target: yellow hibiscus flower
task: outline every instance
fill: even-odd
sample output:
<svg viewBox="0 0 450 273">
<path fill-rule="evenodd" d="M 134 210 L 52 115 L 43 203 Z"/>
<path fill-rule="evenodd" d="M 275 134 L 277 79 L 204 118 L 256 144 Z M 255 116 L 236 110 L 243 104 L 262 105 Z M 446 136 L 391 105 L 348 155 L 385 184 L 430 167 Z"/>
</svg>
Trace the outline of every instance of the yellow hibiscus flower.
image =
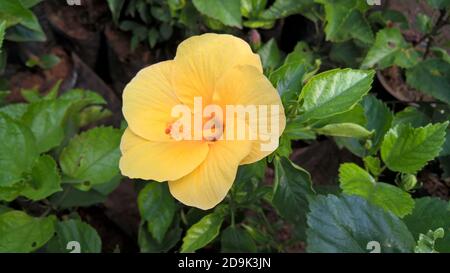
<svg viewBox="0 0 450 273">
<path fill-rule="evenodd" d="M 202 98 L 203 106 L 213 104 L 223 107 L 227 105 L 278 105 L 279 113 L 271 113 L 266 117 L 259 117 L 259 120 L 270 121 L 269 115 L 277 114 L 279 125 L 277 140 L 285 125 L 284 109 L 277 91 L 263 74 L 261 62 L 259 56 L 253 53 L 247 42 L 231 35 L 205 34 L 189 38 L 180 44 L 174 59 L 155 64 L 141 70 L 126 87 L 123 94 L 123 114 L 129 126 L 123 134 L 120 147 L 122 154 L 120 161 L 120 168 L 123 175 L 130 177 L 161 182 L 168 181 L 171 194 L 184 204 L 202 209 L 210 209 L 223 200 L 233 183 L 239 165 L 252 163 L 262 159 L 272 152 L 275 148 L 268 150 L 261 149 L 262 139 L 243 139 L 239 140 L 203 137 L 199 140 L 175 140 L 170 133 L 176 119 L 172 115 L 172 109 L 179 104 L 193 109 L 195 105 L 194 98 Z M 246 124 L 257 124 L 256 120 L 246 116 Z M 227 121 L 221 121 L 225 128 Z"/>
</svg>

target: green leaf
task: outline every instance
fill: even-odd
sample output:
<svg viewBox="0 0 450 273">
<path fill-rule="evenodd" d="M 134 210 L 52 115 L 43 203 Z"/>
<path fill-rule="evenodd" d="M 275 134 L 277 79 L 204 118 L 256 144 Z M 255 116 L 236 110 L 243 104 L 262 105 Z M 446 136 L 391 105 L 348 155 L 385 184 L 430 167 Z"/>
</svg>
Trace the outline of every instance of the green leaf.
<svg viewBox="0 0 450 273">
<path fill-rule="evenodd" d="M 89 186 L 105 183 L 109 181 L 119 173 L 118 164 L 120 155 L 119 145 L 121 136 L 121 131 L 110 127 L 98 127 L 82 133 L 72 138 L 67 147 L 65 147 L 60 156 L 60 163 L 63 173 L 69 177 Z"/>
<path fill-rule="evenodd" d="M 375 175 L 377 178 L 381 173 L 382 172 L 380 158 L 369 156 L 363 158 L 364 164 L 367 170 L 369 170 L 371 174 Z"/>
<path fill-rule="evenodd" d="M 30 172 L 33 165 L 38 156 L 35 140 L 29 129 L 20 123 L 13 120 L 7 116 L 0 113 L 0 187 L 10 186 L 24 179 L 22 175 L 26 172 Z"/>
<path fill-rule="evenodd" d="M 277 45 L 276 41 L 272 38 L 267 42 L 258 50 L 258 54 L 260 55 L 264 70 L 271 71 L 275 69 L 281 64 L 282 60 L 282 54 Z"/>
<path fill-rule="evenodd" d="M 125 0 L 107 0 L 109 8 L 112 14 L 114 22 L 117 24 L 123 7 Z"/>
<path fill-rule="evenodd" d="M 31 252 L 41 247 L 49 240 L 50 240 L 54 233 L 54 227 L 55 217 L 51 216 L 44 218 L 34 218 L 21 211 L 10 211 L 0 215 L 0 235 L 0 253 L 11 252 L 15 253 L 17 252 L 22 253 Z"/>
<path fill-rule="evenodd" d="M 366 138 L 370 137 L 373 133 L 373 130 L 372 132 L 357 124 L 351 123 L 339 123 L 335 124 L 330 124 L 323 127 L 321 128 L 315 129 L 313 130 L 319 134 L 333 136 L 347 137 L 362 138 Z"/>
<path fill-rule="evenodd" d="M 30 104 L 27 111 L 23 117 L 24 124 L 26 124 L 32 131 L 36 139 L 37 146 L 40 153 L 48 151 L 60 145 L 64 138 L 64 127 L 68 112 L 73 102 L 66 100 L 58 99 L 56 100 L 41 100 Z"/>
<path fill-rule="evenodd" d="M 299 94 L 302 87 L 304 78 L 311 69 L 311 65 L 301 62 L 291 62 L 286 64 L 285 64 L 270 74 L 270 80 L 277 89 L 280 96 L 290 92 L 295 92 L 295 94 Z"/>
<path fill-rule="evenodd" d="M 222 232 L 221 239 L 221 253 L 255 253 L 257 249 L 256 250 L 256 245 L 253 239 L 249 233 L 245 230 L 236 226 L 230 226 Z"/>
<path fill-rule="evenodd" d="M 438 253 L 435 249 L 436 240 L 444 238 L 445 232 L 443 228 L 439 228 L 434 231 L 430 230 L 425 234 L 420 234 L 419 239 L 415 248 L 415 253 Z"/>
<path fill-rule="evenodd" d="M 449 8 L 450 6 L 450 0 L 427 0 L 428 4 L 432 7 L 436 9 L 440 9 Z"/>
<path fill-rule="evenodd" d="M 33 7 L 37 5 L 38 4 L 44 0 L 20 0 L 21 4 L 26 8 L 28 8 L 28 9 Z"/>
<path fill-rule="evenodd" d="M 167 252 L 171 249 L 180 241 L 183 230 L 177 226 L 169 230 L 166 234 L 163 241 L 160 243 L 157 242 L 149 232 L 145 225 L 141 224 L 139 228 L 138 238 L 138 242 L 140 249 L 141 253 L 152 253 Z"/>
<path fill-rule="evenodd" d="M 56 223 L 55 228 L 55 235 L 48 243 L 46 247 L 47 252 L 54 253 L 70 253 L 71 248 L 68 249 L 69 242 L 75 242 L 79 243 L 81 253 L 100 253 L 102 243 L 100 237 L 95 229 L 88 224 L 79 220 L 71 219 L 69 220 L 61 221 Z"/>
<path fill-rule="evenodd" d="M 225 1 L 217 0 L 193 0 L 193 3 L 196 9 L 203 14 L 219 21 L 225 25 L 228 26 L 241 28 L 241 17 L 240 6 L 241 8 L 240 0 L 229 0 Z"/>
<path fill-rule="evenodd" d="M 50 69 L 59 63 L 61 60 L 59 57 L 53 54 L 47 54 L 37 58 L 32 58 L 27 61 L 26 64 L 27 67 L 33 67 L 38 66 L 43 69 L 46 70 Z"/>
<path fill-rule="evenodd" d="M 23 116 L 26 112 L 28 108 L 28 104 L 24 103 L 16 103 L 14 104 L 9 104 L 5 106 L 0 108 L 0 113 L 6 114 L 8 116 L 12 119 L 19 121 L 21 120 Z"/>
<path fill-rule="evenodd" d="M 415 244 L 414 239 L 404 223 L 391 213 L 371 204 L 362 198 L 355 196 L 343 196 L 339 197 L 332 195 L 320 196 L 310 203 L 310 208 L 311 212 L 308 214 L 307 249 L 308 252 L 330 253 L 363 253 L 368 252 L 367 245 L 373 241 L 380 243 L 382 253 L 401 252 L 409 253 L 413 251 Z"/>
<path fill-rule="evenodd" d="M 407 82 L 409 85 L 422 92 L 432 96 L 446 103 L 450 104 L 450 92 L 447 91 L 450 90 L 450 63 L 443 60 L 437 59 L 429 59 L 419 63 L 415 66 L 407 70 L 406 73 Z"/>
<path fill-rule="evenodd" d="M 295 0 L 276 0 L 270 7 L 269 9 L 265 10 L 262 14 L 261 18 L 267 19 L 274 20 L 282 18 L 295 14 L 303 12 L 314 4 L 314 0 L 305 0 L 301 1 Z"/>
<path fill-rule="evenodd" d="M 339 170 L 340 186 L 344 193 L 348 195 L 356 195 L 364 198 L 371 203 L 391 212 L 399 217 L 403 217 L 411 212 L 414 207 L 414 201 L 410 195 L 399 188 L 386 183 L 376 182 L 372 176 L 354 163 L 346 163 L 341 165 Z"/>
<path fill-rule="evenodd" d="M 379 24 L 383 27 L 388 27 L 392 25 L 392 23 L 396 23 L 399 24 L 400 28 L 403 29 L 407 29 L 409 26 L 408 20 L 405 15 L 401 12 L 396 10 L 384 9 L 383 10 L 379 10 L 371 12 L 369 16 L 369 21 L 370 19 L 371 23 L 375 23 Z"/>
<path fill-rule="evenodd" d="M 432 18 L 425 14 L 421 13 L 420 13 L 416 15 L 416 21 L 419 31 L 426 34 L 432 31 L 433 25 Z"/>
<path fill-rule="evenodd" d="M 176 210 L 176 205 L 174 200 L 169 191 L 166 183 L 153 182 L 146 185 L 140 192 L 138 196 L 138 207 L 143 220 L 148 221 L 148 229 L 157 242 L 161 243 L 173 220 Z"/>
<path fill-rule="evenodd" d="M 396 126 L 402 124 L 411 124 L 411 126 L 416 127 L 421 127 L 426 125 L 432 121 L 424 114 L 424 113 L 420 111 L 415 107 L 409 106 L 404 109 L 396 114 L 392 123 L 392 126 Z"/>
<path fill-rule="evenodd" d="M 192 226 L 188 229 L 183 241 L 180 252 L 183 253 L 194 252 L 199 249 L 207 245 L 219 235 L 219 231 L 221 226 L 224 219 L 224 214 L 218 211 L 216 211 L 205 216 L 198 222 Z"/>
<path fill-rule="evenodd" d="M 0 24 L 0 54 L 2 51 L 2 47 L 5 34 L 6 26 L 6 21 L 2 21 Z"/>
<path fill-rule="evenodd" d="M 438 47 L 432 47 L 431 50 L 434 54 L 435 55 L 439 58 L 447 62 L 448 63 L 450 63 L 450 54 L 445 49 Z"/>
<path fill-rule="evenodd" d="M 391 129 L 386 135 L 381 147 L 381 157 L 389 169 L 400 172 L 414 174 L 421 169 L 431 160 L 438 156 L 445 140 L 445 131 L 448 126 L 448 122 L 444 123 L 430 124 L 425 127 L 414 128 L 409 124 L 401 124 Z"/>
<path fill-rule="evenodd" d="M 300 97 L 303 99 L 303 105 L 301 106 L 302 116 L 303 120 L 314 119 L 322 119 L 351 110 L 370 90 L 374 75 L 374 71 L 367 71 L 347 69 L 334 69 L 317 75 L 311 78 L 311 80 L 304 86 Z"/>
<path fill-rule="evenodd" d="M 62 188 L 60 187 L 61 179 L 57 167 L 56 163 L 51 156 L 47 155 L 42 155 L 36 162 L 31 171 L 31 178 L 20 194 L 34 201 L 40 200 L 45 198 L 58 191 L 62 191 Z"/>
<path fill-rule="evenodd" d="M 281 158 L 275 158 L 274 162 L 275 172 L 274 191 L 272 200 L 272 204 L 282 217 L 296 224 L 299 234 L 303 234 L 302 228 L 306 227 L 306 214 L 308 211 L 308 202 L 315 194 L 312 188 L 312 184 L 310 174 L 306 171 L 293 163 L 288 158 L 283 157 Z"/>
<path fill-rule="evenodd" d="M 326 40 L 334 42 L 344 42 L 354 38 L 366 44 L 371 44 L 374 38 L 372 30 L 363 13 L 369 8 L 365 1 L 353 0 L 316 0 L 316 2 L 324 5 L 325 11 L 326 27 L 325 25 Z"/>
<path fill-rule="evenodd" d="M 392 113 L 385 103 L 371 95 L 364 97 L 362 103 L 367 121 L 366 128 L 371 131 L 374 131 L 374 134 L 372 138 L 372 145 L 368 151 L 372 154 L 376 153 L 381 145 L 384 135 L 388 132 L 391 127 L 393 117 Z"/>
<path fill-rule="evenodd" d="M 445 232 L 444 239 L 436 241 L 435 249 L 440 252 L 450 253 L 450 206 L 448 202 L 437 198 L 427 197 L 415 199 L 415 206 L 412 214 L 405 217 L 404 221 L 416 240 L 420 240 L 420 234 L 425 233 L 429 230 L 435 230 L 439 228 L 444 228 Z"/>
<path fill-rule="evenodd" d="M 397 65 L 404 68 L 408 68 L 413 66 L 419 62 L 419 54 L 413 49 L 411 45 L 406 42 L 398 28 L 386 28 L 378 32 L 376 36 L 375 42 L 367 54 L 361 66 L 361 68 L 365 69 L 374 67 L 376 64 L 379 69 L 384 69 L 393 65 Z"/>
</svg>

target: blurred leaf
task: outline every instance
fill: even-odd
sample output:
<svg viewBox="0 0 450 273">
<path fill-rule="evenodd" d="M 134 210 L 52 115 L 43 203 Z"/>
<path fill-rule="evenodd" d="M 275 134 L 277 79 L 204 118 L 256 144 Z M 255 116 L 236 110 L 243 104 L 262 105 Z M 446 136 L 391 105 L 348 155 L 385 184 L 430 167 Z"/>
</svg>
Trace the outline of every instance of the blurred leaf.
<svg viewBox="0 0 450 273">
<path fill-rule="evenodd" d="M 407 70 L 406 73 L 407 83 L 414 88 L 424 93 L 432 96 L 450 105 L 450 92 L 447 91 L 450 90 L 450 63 L 439 59 L 429 59 L 419 63 L 415 66 Z"/>
<path fill-rule="evenodd" d="M 56 222 L 55 229 L 55 236 L 50 240 L 46 246 L 47 252 L 54 253 L 70 253 L 71 249 L 67 249 L 68 243 L 74 241 L 80 243 L 80 249 L 81 253 L 100 253 L 102 244 L 101 239 L 98 234 L 96 230 L 90 225 L 79 220 L 71 219 L 68 220 Z"/>
<path fill-rule="evenodd" d="M 61 179 L 57 167 L 56 163 L 51 156 L 47 155 L 42 155 L 36 162 L 31 171 L 31 177 L 30 179 L 20 194 L 34 201 L 40 200 L 45 198 L 58 191 L 62 191 L 61 185 Z"/>
<path fill-rule="evenodd" d="M 435 230 L 439 228 L 444 228 L 445 232 L 444 239 L 436 241 L 435 249 L 440 252 L 450 253 L 450 204 L 443 200 L 431 197 L 423 197 L 415 200 L 415 206 L 412 214 L 405 217 L 404 221 L 416 240 L 419 240 L 420 234 L 425 233 L 429 230 Z"/>
<path fill-rule="evenodd" d="M 22 175 L 26 172 L 30 172 L 36 159 L 38 158 L 38 153 L 35 141 L 33 135 L 29 129 L 18 122 L 13 120 L 7 116 L 0 113 L 0 186 L 4 187 L 6 186 L 10 186 L 24 179 Z"/>
<path fill-rule="evenodd" d="M 307 246 L 307 251 L 315 253 L 368 253 L 367 245 L 373 241 L 380 243 L 382 253 L 400 252 L 404 253 L 408 253 L 412 252 L 415 245 L 414 239 L 404 223 L 391 213 L 371 204 L 362 198 L 355 196 L 348 196 L 344 195 L 340 197 L 332 195 L 326 196 L 319 196 L 311 202 L 310 207 L 311 212 L 308 215 Z"/>
<path fill-rule="evenodd" d="M 436 9 L 439 9 L 450 8 L 450 0 L 427 0 L 428 4 L 432 7 Z"/>
<path fill-rule="evenodd" d="M 302 117 L 304 120 L 313 119 L 321 119 L 345 112 L 355 106 L 370 90 L 374 75 L 374 71 L 367 71 L 347 69 L 334 69 L 314 76 L 303 88 L 300 98 L 304 100 L 300 110 L 303 112 Z"/>
<path fill-rule="evenodd" d="M 406 215 L 411 213 L 414 207 L 414 201 L 408 193 L 397 187 L 389 184 L 378 182 L 368 173 L 357 165 L 353 163 L 345 163 L 340 166 L 339 171 L 340 186 L 344 193 L 348 195 L 356 195 L 362 197 L 371 203 L 391 212 L 399 217 L 403 217 Z"/>
<path fill-rule="evenodd" d="M 437 57 L 443 60 L 448 63 L 450 63 L 450 55 L 445 49 L 437 47 L 432 47 L 431 50 Z"/>
<path fill-rule="evenodd" d="M 364 164 L 366 168 L 369 172 L 377 177 L 380 175 L 382 171 L 381 166 L 381 162 L 379 158 L 370 156 L 368 156 L 363 158 Z"/>
<path fill-rule="evenodd" d="M 6 21 L 1 21 L 0 26 L 0 54 L 2 51 L 2 47 L 5 34 L 6 26 Z"/>
<path fill-rule="evenodd" d="M 222 23 L 227 26 L 242 28 L 241 15 L 240 9 L 241 7 L 241 0 L 229 0 L 225 1 L 219 0 L 193 0 L 194 5 L 198 11 L 205 15 L 220 21 Z"/>
<path fill-rule="evenodd" d="M 405 15 L 401 12 L 396 10 L 384 9 L 383 10 L 379 10 L 371 12 L 369 16 L 369 20 L 373 23 L 377 23 L 379 24 L 383 27 L 388 27 L 392 24 L 390 23 L 395 23 L 399 24 L 400 28 L 403 29 L 407 29 L 409 26 L 408 20 Z"/>
<path fill-rule="evenodd" d="M 425 14 L 421 13 L 420 13 L 416 15 L 416 21 L 419 31 L 425 34 L 429 33 L 432 31 L 433 27 L 433 23 L 432 18 Z"/>
<path fill-rule="evenodd" d="M 44 218 L 34 218 L 21 211 L 10 211 L 0 215 L 0 235 L 0 252 L 3 253 L 7 252 L 12 253 L 25 253 L 34 251 L 44 245 L 54 234 L 54 226 L 56 218 L 55 216 L 51 216 Z"/>
<path fill-rule="evenodd" d="M 176 210 L 176 204 L 168 189 L 167 183 L 151 182 L 146 185 L 139 193 L 138 198 L 138 206 L 142 219 L 148 222 L 147 226 L 149 231 L 159 244 L 161 243 L 173 220 Z"/>
<path fill-rule="evenodd" d="M 17 103 L 13 104 L 9 104 L 0 108 L 0 113 L 6 114 L 8 116 L 12 119 L 19 121 L 21 120 L 23 116 L 26 112 L 28 108 L 28 104 L 24 103 Z"/>
<path fill-rule="evenodd" d="M 426 127 L 414 128 L 409 124 L 401 124 L 391 129 L 385 136 L 381 149 L 381 155 L 383 160 L 389 169 L 400 172 L 414 174 L 421 169 L 431 160 L 438 156 L 443 144 L 445 140 L 445 131 L 448 126 L 448 122 L 444 123 L 429 124 Z"/>
<path fill-rule="evenodd" d="M 43 1 L 44 0 L 20 0 L 21 4 L 26 8 L 31 8 Z"/>
<path fill-rule="evenodd" d="M 118 20 L 120 16 L 125 0 L 107 0 L 109 8 L 112 14 L 114 22 L 117 24 L 118 24 Z"/>
<path fill-rule="evenodd" d="M 64 174 L 71 178 L 81 182 L 88 187 L 99 184 L 106 183 L 116 176 L 119 172 L 118 164 L 120 155 L 119 145 L 121 136 L 121 131 L 110 127 L 97 127 L 81 133 L 70 140 L 69 144 L 65 147 L 60 156 L 60 165 Z"/>
<path fill-rule="evenodd" d="M 61 61 L 59 57 L 53 54 L 47 54 L 37 58 L 32 58 L 27 61 L 26 64 L 27 67 L 31 67 L 38 66 L 43 69 L 47 70 L 50 69 L 56 65 Z"/>
<path fill-rule="evenodd" d="M 443 228 L 439 228 L 434 231 L 430 230 L 425 234 L 420 234 L 419 239 L 415 248 L 414 252 L 417 253 L 438 253 L 435 249 L 436 240 L 441 239 L 444 237 L 445 233 Z"/>
<path fill-rule="evenodd" d="M 252 238 L 247 232 L 247 231 L 239 227 L 228 226 L 222 233 L 221 236 L 221 253 L 256 253 L 256 247 L 255 243 Z"/>
</svg>

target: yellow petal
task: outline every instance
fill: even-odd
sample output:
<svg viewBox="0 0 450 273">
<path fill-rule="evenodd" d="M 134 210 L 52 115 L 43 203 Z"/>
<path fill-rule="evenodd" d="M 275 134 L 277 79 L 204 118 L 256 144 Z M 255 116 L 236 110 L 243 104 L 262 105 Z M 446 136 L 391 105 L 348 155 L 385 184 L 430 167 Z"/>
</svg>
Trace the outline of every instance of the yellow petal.
<svg viewBox="0 0 450 273">
<path fill-rule="evenodd" d="M 177 95 L 183 103 L 192 106 L 194 96 L 202 97 L 204 105 L 210 103 L 216 82 L 229 70 L 238 65 L 249 65 L 254 66 L 257 70 L 262 71 L 261 61 L 259 55 L 253 53 L 250 47 L 244 40 L 230 35 L 209 33 L 198 36 L 194 36 L 187 39 L 178 46 L 175 61 L 175 71 L 173 81 Z"/>
<path fill-rule="evenodd" d="M 257 106 L 258 111 L 258 115 L 256 119 L 250 118 L 246 119 L 251 128 L 259 128 L 260 123 L 268 125 L 268 132 L 272 131 L 272 119 L 277 120 L 279 129 L 277 133 L 279 137 L 284 130 L 286 124 L 286 120 L 283 106 L 279 95 L 277 91 L 263 74 L 252 66 L 238 66 L 233 69 L 228 71 L 216 86 L 216 90 L 214 96 L 215 103 L 222 105 L 241 105 L 246 106 L 253 105 Z M 242 164 L 249 164 L 258 161 L 273 152 L 276 148 L 266 151 L 261 151 L 261 144 L 269 142 L 258 140 L 253 142 L 252 148 L 250 153 L 242 162 Z M 259 115 L 259 106 L 267 106 L 267 115 Z M 274 112 L 270 111 L 272 105 L 277 105 L 280 111 Z M 258 136 L 270 136 L 259 130 Z"/>
<path fill-rule="evenodd" d="M 207 143 L 198 141 L 182 141 L 160 142 L 149 141 L 140 137 L 135 134 L 128 128 L 124 133 L 122 138 L 120 147 L 122 154 L 119 166 L 122 174 L 131 178 L 138 178 L 148 180 L 154 180 L 159 182 L 178 179 L 188 174 L 198 167 L 205 159 L 208 153 L 209 148 Z"/>
<path fill-rule="evenodd" d="M 171 117 L 171 111 L 172 107 L 181 103 L 176 96 L 173 90 L 170 80 L 173 68 L 173 61 L 165 61 L 148 67 L 141 70 L 126 87 L 123 93 L 123 113 L 128 125 L 134 133 L 148 140 L 157 141 L 171 141 L 172 139 L 165 131 L 169 123 L 175 119 Z"/>
<path fill-rule="evenodd" d="M 171 194 L 177 199 L 184 204 L 206 210 L 213 207 L 223 200 L 231 187 L 234 181 L 239 164 L 243 158 L 247 155 L 251 147 L 251 143 L 247 141 L 217 141 L 210 145 L 210 149 L 206 159 L 196 170 L 184 177 L 178 180 L 173 181 L 169 181 L 169 186 Z"/>
</svg>

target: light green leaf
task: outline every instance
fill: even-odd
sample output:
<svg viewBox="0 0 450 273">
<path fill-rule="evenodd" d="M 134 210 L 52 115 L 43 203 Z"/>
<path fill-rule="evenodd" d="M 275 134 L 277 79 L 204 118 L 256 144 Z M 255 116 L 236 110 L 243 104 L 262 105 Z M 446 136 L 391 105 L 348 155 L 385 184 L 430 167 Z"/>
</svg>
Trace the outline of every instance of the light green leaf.
<svg viewBox="0 0 450 273">
<path fill-rule="evenodd" d="M 319 134 L 333 136 L 346 137 L 363 138 L 367 138 L 369 137 L 374 133 L 369 131 L 363 127 L 357 124 L 351 123 L 339 123 L 335 124 L 330 124 L 320 128 L 313 130 Z"/>
<path fill-rule="evenodd" d="M 443 228 L 445 232 L 444 239 L 436 241 L 435 249 L 440 252 L 450 253 L 450 204 L 443 200 L 437 198 L 427 197 L 415 199 L 415 207 L 411 215 L 405 216 L 404 221 L 416 240 L 420 240 L 420 234 L 425 233 L 429 230 L 435 230 L 439 228 Z"/>
<path fill-rule="evenodd" d="M 241 28 L 241 14 L 240 9 L 241 5 L 240 0 L 229 0 L 225 1 L 219 0 L 193 0 L 193 3 L 197 10 L 203 14 L 219 21 L 225 25 L 228 26 Z"/>
<path fill-rule="evenodd" d="M 344 193 L 348 195 L 356 195 L 364 198 L 371 203 L 391 212 L 399 217 L 403 217 L 408 214 L 410 214 L 414 206 L 414 201 L 408 193 L 395 186 L 386 183 L 376 182 L 374 178 L 362 168 L 353 163 L 346 163 L 341 165 L 339 170 L 340 186 Z"/>
<path fill-rule="evenodd" d="M 419 54 L 406 42 L 398 28 L 386 28 L 378 32 L 376 36 L 375 42 L 367 54 L 361 66 L 361 68 L 365 69 L 374 67 L 376 64 L 379 69 L 384 69 L 393 65 L 397 65 L 404 68 L 408 68 L 413 66 L 419 62 Z"/>
<path fill-rule="evenodd" d="M 419 63 L 415 66 L 407 70 L 406 73 L 407 83 L 411 86 L 422 92 L 432 96 L 446 103 L 450 104 L 450 63 L 440 59 L 429 59 Z"/>
<path fill-rule="evenodd" d="M 426 34 L 431 32 L 433 28 L 433 23 L 432 18 L 425 14 L 421 13 L 420 13 L 416 15 L 416 21 L 419 31 Z"/>
<path fill-rule="evenodd" d="M 6 114 L 8 116 L 12 119 L 19 121 L 21 120 L 23 116 L 26 112 L 28 108 L 28 104 L 24 103 L 16 103 L 12 104 L 9 104 L 0 108 L 0 113 Z"/>
<path fill-rule="evenodd" d="M 138 206 L 142 219 L 148 222 L 147 226 L 149 231 L 156 240 L 157 242 L 161 243 L 173 220 L 176 210 L 176 205 L 174 200 L 169 191 L 166 183 L 153 182 L 146 185 L 140 192 L 138 196 Z"/>
<path fill-rule="evenodd" d="M 24 180 L 23 176 L 25 172 L 30 172 L 33 165 L 38 156 L 35 140 L 29 129 L 20 123 L 13 120 L 7 116 L 0 113 L 0 186 L 3 187 L 11 186 L 20 181 Z"/>
<path fill-rule="evenodd" d="M 239 227 L 235 226 L 230 226 L 222 232 L 221 239 L 221 253 L 256 253 L 256 245 L 253 239 L 249 233 L 245 230 Z"/>
<path fill-rule="evenodd" d="M 421 234 L 419 235 L 419 239 L 415 248 L 415 253 L 438 253 L 435 249 L 436 240 L 444 238 L 445 232 L 443 228 L 439 228 L 434 231 L 430 230 L 425 234 Z"/>
<path fill-rule="evenodd" d="M 414 174 L 425 166 L 427 162 L 439 155 L 445 140 L 445 131 L 448 126 L 448 122 L 444 123 L 430 124 L 425 127 L 414 128 L 409 124 L 401 124 L 391 129 L 386 135 L 381 147 L 381 157 L 389 169 L 400 172 Z"/>
<path fill-rule="evenodd" d="M 363 158 L 364 164 L 367 170 L 369 170 L 371 174 L 372 174 L 378 177 L 381 173 L 382 172 L 380 159 L 377 157 L 368 156 Z"/>
<path fill-rule="evenodd" d="M 25 253 L 34 251 L 44 245 L 54 234 L 54 227 L 55 217 L 51 216 L 44 218 L 35 218 L 28 215 L 22 211 L 10 211 L 0 215 L 0 240 L 0 253 Z"/>
<path fill-rule="evenodd" d="M 205 216 L 198 222 L 192 226 L 188 229 L 183 241 L 180 252 L 183 253 L 194 252 L 199 249 L 207 245 L 219 235 L 219 231 L 221 226 L 224 219 L 224 214 L 216 210 L 216 211 Z"/>
<path fill-rule="evenodd" d="M 60 163 L 63 173 L 69 177 L 87 186 L 100 184 L 108 182 L 119 173 L 118 164 L 120 156 L 119 146 L 121 135 L 121 131 L 110 127 L 98 127 L 82 133 L 71 139 L 67 147 L 65 147 L 60 156 Z"/>
<path fill-rule="evenodd" d="M 307 249 L 308 252 L 328 253 L 366 253 L 370 251 L 367 249 L 368 243 L 374 241 L 380 244 L 382 253 L 400 252 L 409 253 L 413 251 L 415 244 L 414 238 L 408 230 L 405 224 L 393 214 L 380 208 L 357 196 L 343 196 L 339 197 L 332 195 L 320 196 L 310 203 L 310 208 L 311 212 L 308 214 Z"/>
<path fill-rule="evenodd" d="M 303 120 L 314 119 L 321 119 L 345 112 L 353 108 L 370 90 L 374 75 L 374 71 L 369 71 L 346 69 L 334 69 L 317 75 L 311 78 L 311 80 L 304 86 L 300 97 L 303 99 L 303 105 L 301 106 L 302 116 Z"/>
<path fill-rule="evenodd" d="M 60 145 L 64 138 L 64 127 L 68 112 L 73 102 L 66 100 L 58 99 L 56 100 L 43 100 L 37 101 L 29 105 L 27 112 L 24 114 L 23 119 L 24 123 L 31 129 L 36 139 L 37 146 L 40 153 L 45 152 Z"/>
<path fill-rule="evenodd" d="M 45 198 L 58 191 L 62 191 L 62 188 L 60 187 L 61 179 L 59 175 L 56 163 L 51 156 L 47 155 L 42 155 L 36 162 L 31 171 L 31 176 L 30 180 L 25 186 L 21 194 L 22 195 L 34 201 L 40 200 Z"/>
<path fill-rule="evenodd" d="M 70 220 L 61 221 L 56 223 L 55 228 L 55 235 L 49 242 L 46 247 L 47 252 L 54 253 L 70 253 L 71 249 L 67 249 L 68 243 L 74 241 L 80 243 L 80 253 L 100 253 L 102 243 L 100 237 L 95 229 L 88 224 L 83 222 L 79 220 L 70 219 Z"/>
</svg>

